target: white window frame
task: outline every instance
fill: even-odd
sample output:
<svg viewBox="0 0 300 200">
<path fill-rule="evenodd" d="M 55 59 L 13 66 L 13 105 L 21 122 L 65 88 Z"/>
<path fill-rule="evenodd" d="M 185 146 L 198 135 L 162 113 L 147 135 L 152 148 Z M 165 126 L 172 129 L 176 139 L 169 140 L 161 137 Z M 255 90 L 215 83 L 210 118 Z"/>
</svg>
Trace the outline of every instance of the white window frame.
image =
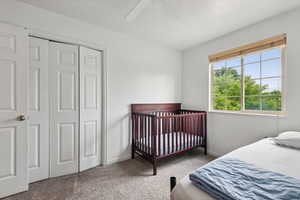
<svg viewBox="0 0 300 200">
<path fill-rule="evenodd" d="M 254 52 L 240 56 L 238 56 L 226 59 L 224 61 L 240 57 L 241 59 L 241 97 L 240 95 L 241 101 L 241 109 L 238 111 L 224 110 L 220 110 L 214 109 L 213 94 L 213 82 L 214 77 L 213 64 L 217 62 L 210 62 L 209 65 L 209 90 L 208 88 L 209 94 L 209 112 L 218 113 L 238 114 L 253 115 L 274 116 L 285 116 L 286 114 L 286 90 L 285 86 L 286 76 L 286 45 L 283 45 Z M 277 49 L 275 48 L 280 48 L 281 50 L 281 77 L 280 75 L 281 81 L 281 111 L 274 111 L 252 110 L 247 110 L 245 109 L 244 78 L 244 67 L 243 58 L 248 55 L 254 54 L 266 51 L 273 49 Z M 261 64 L 261 59 L 260 62 Z M 261 75 L 260 78 L 261 80 Z"/>
</svg>

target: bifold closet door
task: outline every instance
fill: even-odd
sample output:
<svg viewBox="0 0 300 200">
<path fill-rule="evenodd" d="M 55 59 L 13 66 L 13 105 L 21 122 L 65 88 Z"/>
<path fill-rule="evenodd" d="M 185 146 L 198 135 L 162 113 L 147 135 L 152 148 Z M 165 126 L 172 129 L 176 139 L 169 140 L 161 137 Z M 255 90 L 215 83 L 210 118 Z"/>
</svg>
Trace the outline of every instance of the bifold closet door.
<svg viewBox="0 0 300 200">
<path fill-rule="evenodd" d="M 49 77 L 50 91 L 50 155 L 51 159 L 50 172 L 51 177 L 59 176 L 78 172 L 78 124 L 79 120 L 78 75 L 78 47 L 71 45 L 53 42 L 49 42 L 49 67 L 50 75 Z"/>
<path fill-rule="evenodd" d="M 36 38 L 30 38 L 29 43 L 29 109 L 28 132 L 28 157 L 29 179 L 30 183 L 48 178 L 49 176 L 49 112 L 48 79 L 48 40 L 44 40 Z"/>
<path fill-rule="evenodd" d="M 27 84 L 28 62 L 28 41 L 27 34 L 23 28 L 22 28 L 0 23 L 0 198 L 13 194 L 24 191 L 28 189 L 27 150 L 27 97 Z"/>
<path fill-rule="evenodd" d="M 94 50 L 83 47 L 80 47 L 80 171 L 82 171 L 96 166 L 100 164 L 100 151 L 101 129 L 101 82 L 102 60 L 102 52 Z"/>
</svg>

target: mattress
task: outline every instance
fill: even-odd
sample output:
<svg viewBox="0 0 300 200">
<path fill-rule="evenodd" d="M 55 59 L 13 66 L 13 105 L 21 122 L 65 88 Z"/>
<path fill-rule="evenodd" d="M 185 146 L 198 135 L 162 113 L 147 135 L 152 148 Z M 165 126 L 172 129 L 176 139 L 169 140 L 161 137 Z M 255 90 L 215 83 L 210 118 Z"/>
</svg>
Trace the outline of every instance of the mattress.
<svg viewBox="0 0 300 200">
<path fill-rule="evenodd" d="M 156 140 L 157 148 L 156 146 L 156 151 L 159 155 L 159 138 L 160 140 L 160 155 L 164 155 L 178 151 L 186 148 L 189 147 L 199 146 L 202 142 L 202 137 L 183 132 L 178 132 L 177 135 L 175 134 L 177 133 L 170 133 L 160 134 L 160 138 L 157 137 Z M 149 145 L 148 142 L 148 138 L 143 137 L 145 138 L 142 138 L 142 143 L 137 142 L 137 146 L 141 144 L 142 149 L 146 149 L 150 148 L 151 150 L 152 141 L 151 143 L 151 138 L 149 138 Z M 177 136 L 177 145 L 176 142 L 176 136 Z M 198 145 L 197 142 L 201 142 Z"/>
<path fill-rule="evenodd" d="M 271 139 L 264 139 L 255 143 L 245 146 L 223 156 L 217 159 L 226 158 L 235 158 L 265 169 L 283 174 L 300 180 L 300 150 L 293 149 L 275 145 Z M 171 197 L 172 200 L 214 200 L 208 194 L 194 186 L 189 179 L 189 174 L 186 175 L 176 186 L 172 192 Z"/>
</svg>

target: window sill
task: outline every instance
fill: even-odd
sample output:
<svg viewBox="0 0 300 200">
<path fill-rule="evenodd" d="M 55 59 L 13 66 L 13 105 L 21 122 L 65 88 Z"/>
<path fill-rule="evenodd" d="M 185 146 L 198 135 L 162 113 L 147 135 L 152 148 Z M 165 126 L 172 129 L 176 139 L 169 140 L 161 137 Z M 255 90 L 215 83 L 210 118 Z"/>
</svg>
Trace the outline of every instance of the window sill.
<svg viewBox="0 0 300 200">
<path fill-rule="evenodd" d="M 223 111 L 211 110 L 213 111 L 209 111 L 209 113 L 224 114 L 240 115 L 249 116 L 256 116 L 269 117 L 284 118 L 286 115 L 286 113 L 277 113 L 279 114 L 271 113 L 261 113 L 249 112 L 245 112 L 235 111 L 237 112 L 231 111 Z"/>
</svg>

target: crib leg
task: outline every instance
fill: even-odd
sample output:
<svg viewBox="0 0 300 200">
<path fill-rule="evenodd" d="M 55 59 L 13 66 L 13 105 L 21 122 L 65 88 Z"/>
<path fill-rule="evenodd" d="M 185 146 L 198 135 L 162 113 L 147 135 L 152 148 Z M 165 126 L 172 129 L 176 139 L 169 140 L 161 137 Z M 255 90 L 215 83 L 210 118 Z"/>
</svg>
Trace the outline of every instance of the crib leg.
<svg viewBox="0 0 300 200">
<path fill-rule="evenodd" d="M 153 161 L 153 175 L 157 175 L 157 161 L 155 158 Z"/>
<path fill-rule="evenodd" d="M 207 146 L 205 146 L 204 149 L 204 154 L 207 155 Z"/>
<path fill-rule="evenodd" d="M 135 149 L 133 145 L 132 146 L 131 158 L 134 159 L 135 157 Z"/>
</svg>

